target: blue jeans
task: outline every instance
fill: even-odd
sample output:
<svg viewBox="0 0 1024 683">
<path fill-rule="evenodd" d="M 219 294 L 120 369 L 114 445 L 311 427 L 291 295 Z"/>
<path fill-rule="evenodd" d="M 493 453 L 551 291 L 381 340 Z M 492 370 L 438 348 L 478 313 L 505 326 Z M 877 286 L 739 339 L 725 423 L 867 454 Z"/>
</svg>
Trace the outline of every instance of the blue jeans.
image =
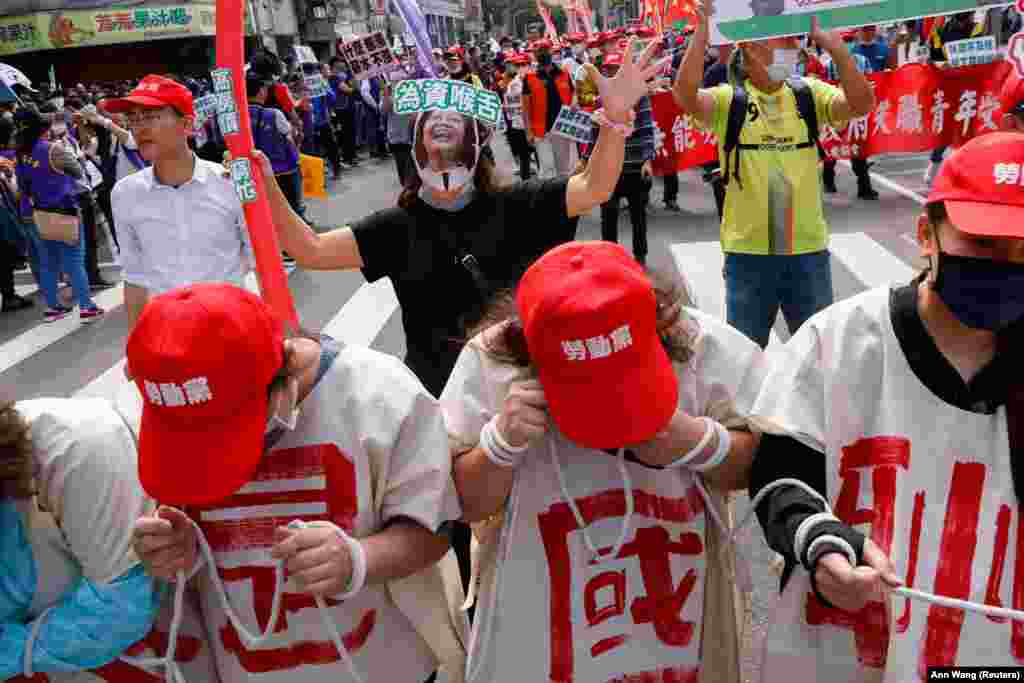
<svg viewBox="0 0 1024 683">
<path fill-rule="evenodd" d="M 76 245 L 69 245 L 62 241 L 50 240 L 39 240 L 39 284 L 49 309 L 56 308 L 59 304 L 57 293 L 57 284 L 60 273 L 67 273 L 70 277 L 73 291 L 81 309 L 87 309 L 95 307 L 90 294 L 90 287 L 84 264 L 85 236 L 80 229 L 80 238 Z"/>
<path fill-rule="evenodd" d="M 735 253 L 726 253 L 724 271 L 728 323 L 749 337 L 763 348 L 767 346 L 771 329 L 781 308 L 791 333 L 795 333 L 808 318 L 833 303 L 833 295 L 829 252 L 826 250 L 802 255 L 759 255 Z"/>
</svg>

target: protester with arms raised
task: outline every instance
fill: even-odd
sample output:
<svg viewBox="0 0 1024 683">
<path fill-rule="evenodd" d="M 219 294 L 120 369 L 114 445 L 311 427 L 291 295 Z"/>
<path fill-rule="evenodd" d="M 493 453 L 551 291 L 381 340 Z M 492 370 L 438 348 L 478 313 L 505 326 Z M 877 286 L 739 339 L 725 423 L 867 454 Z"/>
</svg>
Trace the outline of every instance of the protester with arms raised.
<svg viewBox="0 0 1024 683">
<path fill-rule="evenodd" d="M 842 90 L 815 79 L 792 78 L 798 55 L 796 38 L 777 38 L 742 44 L 733 56 L 735 82 L 707 90 L 699 88 L 703 75 L 703 62 L 709 39 L 709 6 L 698 8 L 699 23 L 676 79 L 673 93 L 679 106 L 717 134 L 727 190 L 721 232 L 724 259 L 728 321 L 764 348 L 780 307 L 792 332 L 808 318 L 833 301 L 828 249 L 828 227 L 824 216 L 817 144 L 806 121 L 802 120 L 800 102 L 815 114 L 819 128 L 826 125 L 841 127 L 848 119 L 869 113 L 875 104 L 870 84 L 857 67 L 837 32 L 823 32 L 814 16 L 809 38 L 830 54 L 838 69 Z M 736 117 L 732 130 L 739 128 L 735 149 L 725 150 L 730 119 Z M 734 95 L 742 89 L 749 101 L 744 113 L 733 107 Z"/>
</svg>

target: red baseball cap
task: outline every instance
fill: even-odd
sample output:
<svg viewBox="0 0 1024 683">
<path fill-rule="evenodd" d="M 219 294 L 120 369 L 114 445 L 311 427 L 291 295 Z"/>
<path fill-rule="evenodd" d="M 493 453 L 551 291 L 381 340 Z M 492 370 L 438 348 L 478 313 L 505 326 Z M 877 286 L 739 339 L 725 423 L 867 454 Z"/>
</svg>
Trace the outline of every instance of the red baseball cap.
<svg viewBox="0 0 1024 683">
<path fill-rule="evenodd" d="M 517 304 L 531 358 L 536 365 L 552 417 L 562 433 L 573 442 L 589 448 L 616 448 L 648 441 L 667 426 L 676 410 L 679 396 L 677 376 L 657 332 L 657 307 L 654 287 L 641 266 L 619 245 L 602 240 L 566 243 L 547 252 L 526 271 L 518 287 Z"/>
<path fill-rule="evenodd" d="M 584 33 L 580 32 L 574 32 L 566 35 L 564 39 L 570 43 L 580 43 L 585 41 L 586 37 Z"/>
<path fill-rule="evenodd" d="M 621 67 L 623 60 L 623 52 L 614 52 L 606 55 L 601 65 L 604 67 L 614 66 Z"/>
<path fill-rule="evenodd" d="M 654 28 L 647 26 L 642 26 L 637 29 L 635 33 L 638 37 L 645 38 L 651 38 L 656 36 L 656 32 Z"/>
<path fill-rule="evenodd" d="M 530 50 L 534 51 L 542 49 L 553 49 L 553 44 L 550 39 L 544 38 L 536 41 L 530 46 Z"/>
<path fill-rule="evenodd" d="M 1018 76 L 1014 70 L 1010 70 L 1009 74 L 1005 80 L 1000 95 L 1000 101 L 1003 113 L 1024 115 L 1024 78 Z"/>
<path fill-rule="evenodd" d="M 183 116 L 194 116 L 194 103 L 191 91 L 185 86 L 170 79 L 155 75 L 147 75 L 125 98 L 116 98 L 103 100 L 101 104 L 106 111 L 114 114 L 123 113 L 135 107 L 156 108 L 170 106 Z"/>
<path fill-rule="evenodd" d="M 528 65 L 531 61 L 530 57 L 526 54 L 522 53 L 519 53 L 512 56 L 507 59 L 508 62 L 514 65 Z"/>
<path fill-rule="evenodd" d="M 969 234 L 986 237 L 1009 238 L 1024 238 L 1024 134 L 1013 132 L 994 132 L 974 138 L 950 155 L 944 162 L 928 197 L 928 203 L 943 202 L 953 225 L 958 229 Z"/>
<path fill-rule="evenodd" d="M 590 38 L 586 41 L 586 48 L 599 48 L 603 42 L 599 35 L 595 35 Z"/>
<path fill-rule="evenodd" d="M 232 284 L 204 283 L 172 290 L 153 298 L 144 309 L 127 341 L 127 360 L 143 400 L 139 442 L 139 477 L 146 492 L 159 502 L 175 505 L 200 505 L 216 502 L 233 494 L 250 479 L 261 458 L 268 415 L 268 387 L 283 364 L 284 328 L 261 298 Z"/>
<path fill-rule="evenodd" d="M 614 33 L 610 31 L 599 33 L 598 38 L 601 45 L 606 44 L 610 42 L 614 42 L 617 38 L 617 37 Z"/>
</svg>

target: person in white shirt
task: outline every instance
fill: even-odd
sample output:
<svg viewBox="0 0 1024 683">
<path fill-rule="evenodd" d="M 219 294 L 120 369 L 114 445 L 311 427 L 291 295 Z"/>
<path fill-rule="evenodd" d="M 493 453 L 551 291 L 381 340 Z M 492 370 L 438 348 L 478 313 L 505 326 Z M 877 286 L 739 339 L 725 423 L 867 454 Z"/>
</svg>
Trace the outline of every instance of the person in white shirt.
<svg viewBox="0 0 1024 683">
<path fill-rule="evenodd" d="M 619 244 L 575 241 L 552 249 L 534 263 L 519 282 L 514 303 L 491 313 L 495 321 L 465 346 L 440 399 L 455 454 L 455 477 L 467 521 L 480 523 L 473 529 L 481 547 L 474 557 L 474 585 L 479 591 L 465 683 L 516 683 L 520 681 L 669 681 L 739 683 L 738 610 L 726 509 L 727 492 L 745 485 L 759 435 L 749 430 L 746 417 L 767 370 L 760 349 L 742 334 L 707 315 L 683 306 L 671 288 L 656 289 L 641 267 Z"/>
<path fill-rule="evenodd" d="M 443 417 L 437 402 L 397 358 L 308 333 L 288 338 L 272 310 L 256 295 L 226 283 L 204 283 L 162 294 L 149 303 L 128 339 L 128 357 L 143 401 L 138 455 L 141 484 L 163 506 L 135 523 L 135 547 L 151 576 L 178 581 L 178 572 L 205 570 L 197 585 L 221 683 L 276 681 L 327 683 L 352 680 L 347 657 L 363 682 L 424 683 L 441 664 L 451 682 L 462 681 L 466 619 L 460 611 L 462 588 L 445 524 L 461 516 Z M 275 628 L 269 609 L 280 590 L 284 613 Z M 275 590 L 275 565 L 280 562 L 287 571 L 287 581 Z M 328 618 L 343 637 L 335 644 L 320 619 Z M 254 642 L 246 633 L 268 633 L 264 641 Z M 325 600 L 324 614 L 318 615 L 315 600 Z M 220 599 L 218 585 L 226 586 L 227 600 Z"/>
<path fill-rule="evenodd" d="M 125 283 L 124 298 L 130 325 L 134 325 L 149 297 L 179 286 L 206 281 L 223 281 L 241 284 L 254 263 L 242 206 L 233 185 L 221 165 L 201 160 L 189 149 L 188 138 L 193 132 L 194 109 L 192 93 L 183 85 L 159 76 L 146 76 L 128 97 L 103 101 L 105 111 L 125 114 L 142 157 L 154 165 L 120 180 L 112 191 L 112 207 L 119 234 L 120 258 Z"/>
</svg>

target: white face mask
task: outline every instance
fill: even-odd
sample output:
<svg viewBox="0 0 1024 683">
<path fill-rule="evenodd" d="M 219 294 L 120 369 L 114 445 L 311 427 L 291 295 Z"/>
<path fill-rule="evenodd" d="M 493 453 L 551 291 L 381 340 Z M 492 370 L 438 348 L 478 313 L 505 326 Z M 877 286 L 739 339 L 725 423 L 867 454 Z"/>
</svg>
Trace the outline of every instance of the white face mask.
<svg viewBox="0 0 1024 683">
<path fill-rule="evenodd" d="M 799 62 L 799 49 L 775 49 L 773 52 L 773 63 L 767 67 L 768 75 L 773 81 L 779 82 L 784 81 L 796 73 L 796 67 Z"/>
</svg>

